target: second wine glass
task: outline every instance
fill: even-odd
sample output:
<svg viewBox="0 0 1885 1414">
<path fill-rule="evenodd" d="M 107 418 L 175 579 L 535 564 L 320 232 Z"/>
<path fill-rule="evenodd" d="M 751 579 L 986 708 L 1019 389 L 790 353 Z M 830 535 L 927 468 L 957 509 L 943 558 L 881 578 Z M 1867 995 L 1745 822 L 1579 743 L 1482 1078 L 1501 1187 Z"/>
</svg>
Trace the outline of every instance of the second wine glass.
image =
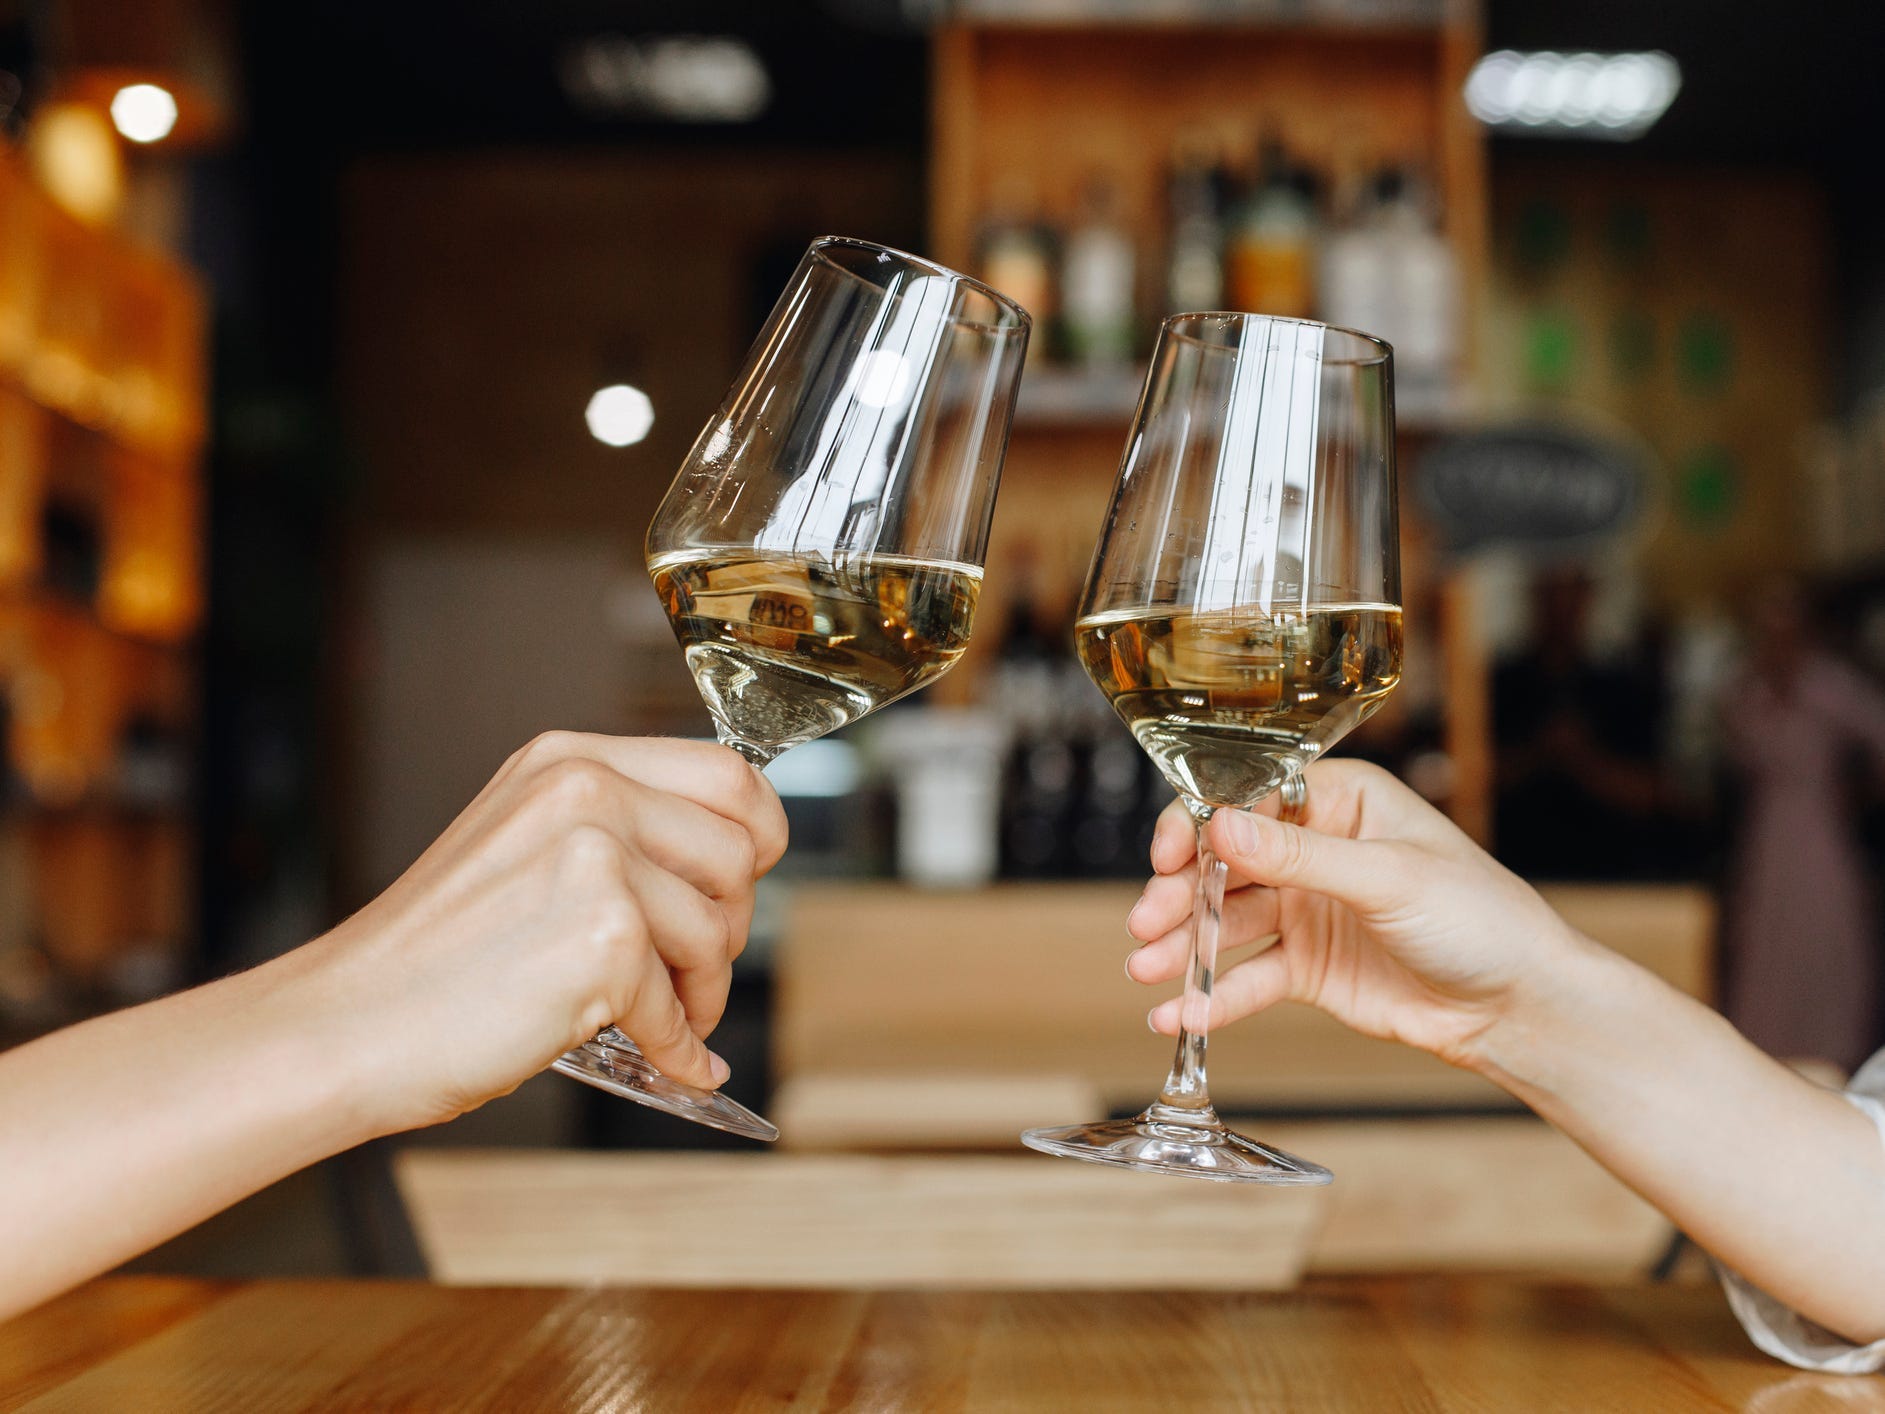
<svg viewBox="0 0 1885 1414">
<path fill-rule="evenodd" d="M 811 244 L 719 409 L 705 426 L 654 517 L 647 539 L 648 567 L 721 741 L 761 768 L 786 749 L 826 734 L 928 683 L 952 666 L 969 643 L 991 518 L 1031 321 L 1023 309 L 986 286 L 926 260 L 865 241 L 829 236 Z M 555 1068 L 600 1088 L 704 1124 L 761 1139 L 777 1138 L 775 1127 L 727 1097 L 682 1085 L 660 1074 L 614 1027 L 555 1062 Z"/>
<path fill-rule="evenodd" d="M 1399 679 L 1402 653 L 1391 353 L 1378 339 L 1303 321 L 1214 312 L 1175 316 L 1164 323 L 1082 600 L 1075 636 L 1083 666 L 1179 795 L 1197 825 L 1198 879 L 1176 1057 L 1159 1098 L 1136 1118 L 1028 1131 L 1023 1142 L 1048 1153 L 1142 1170 L 1218 1180 L 1282 1184 L 1327 1183 L 1329 1170 L 1228 1129 L 1213 1109 L 1206 1086 L 1206 1038 L 1227 870 L 1210 848 L 1205 827 L 1217 808 L 1247 808 L 1276 791 L 1288 816 L 1306 799 L 1301 768 L 1376 710 Z"/>
</svg>

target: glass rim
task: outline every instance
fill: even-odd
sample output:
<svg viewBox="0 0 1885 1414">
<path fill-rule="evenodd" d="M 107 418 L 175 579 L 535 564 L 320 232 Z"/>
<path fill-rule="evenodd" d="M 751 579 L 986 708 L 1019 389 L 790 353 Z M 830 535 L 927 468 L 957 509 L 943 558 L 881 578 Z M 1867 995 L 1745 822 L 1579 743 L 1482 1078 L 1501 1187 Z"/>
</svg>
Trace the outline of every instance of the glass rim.
<svg viewBox="0 0 1885 1414">
<path fill-rule="evenodd" d="M 929 258 L 867 239 L 837 235 L 824 235 L 813 240 L 808 251 L 828 266 L 861 281 L 861 276 L 825 253 L 829 247 L 835 247 L 874 252 L 881 256 L 885 255 L 956 284 L 968 287 L 1014 317 L 1014 323 L 1001 323 L 949 315 L 950 322 L 966 328 L 1003 333 L 1031 331 L 1032 315 L 1013 299 L 981 281 Z"/>
<path fill-rule="evenodd" d="M 1313 328 L 1342 335 L 1359 341 L 1377 351 L 1366 357 L 1322 359 L 1325 364 L 1369 367 L 1392 361 L 1392 346 L 1384 339 L 1353 328 L 1303 318 L 1230 310 L 1178 312 L 1166 317 L 1160 324 L 1160 338 L 1169 335 L 1209 348 L 1214 346 L 1178 328 L 1182 323 L 1211 320 L 1241 324 L 1256 322 L 1292 325 Z"/>
</svg>

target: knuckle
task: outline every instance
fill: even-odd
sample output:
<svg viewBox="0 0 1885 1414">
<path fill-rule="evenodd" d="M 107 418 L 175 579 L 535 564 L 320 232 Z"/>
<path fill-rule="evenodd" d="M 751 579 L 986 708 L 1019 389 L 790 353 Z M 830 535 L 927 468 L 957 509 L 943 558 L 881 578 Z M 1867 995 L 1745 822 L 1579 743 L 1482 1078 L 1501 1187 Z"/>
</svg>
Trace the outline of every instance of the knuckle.
<svg viewBox="0 0 1885 1414">
<path fill-rule="evenodd" d="M 612 880 L 619 879 L 624 848 L 612 833 L 598 825 L 579 823 L 569 828 L 562 836 L 559 847 L 562 860 L 567 867 L 588 876 L 598 876 Z"/>
<path fill-rule="evenodd" d="M 551 730 L 540 733 L 529 741 L 516 755 L 523 763 L 540 766 L 575 755 L 578 734 L 563 730 Z"/>
<path fill-rule="evenodd" d="M 598 939 L 612 951 L 639 942 L 644 932 L 644 919 L 634 897 L 626 891 L 611 892 L 596 904 L 593 920 L 593 930 Z"/>
<path fill-rule="evenodd" d="M 713 959 L 718 963 L 724 965 L 742 939 L 737 936 L 731 921 L 723 910 L 717 906 L 710 908 L 708 927 Z"/>
<path fill-rule="evenodd" d="M 757 874 L 759 862 L 759 847 L 754 837 L 745 830 L 737 831 L 728 847 L 726 855 L 729 871 L 742 887 Z"/>
<path fill-rule="evenodd" d="M 663 949 L 674 963 L 691 967 L 717 967 L 724 966 L 733 942 L 733 932 L 728 919 L 720 907 L 708 900 L 700 900 L 696 917 L 685 927 L 663 941 Z"/>
<path fill-rule="evenodd" d="M 576 817 L 593 810 L 604 800 L 611 788 L 614 774 L 599 763 L 580 757 L 563 757 L 546 766 L 539 775 L 538 793 L 548 807 L 568 817 Z"/>
</svg>

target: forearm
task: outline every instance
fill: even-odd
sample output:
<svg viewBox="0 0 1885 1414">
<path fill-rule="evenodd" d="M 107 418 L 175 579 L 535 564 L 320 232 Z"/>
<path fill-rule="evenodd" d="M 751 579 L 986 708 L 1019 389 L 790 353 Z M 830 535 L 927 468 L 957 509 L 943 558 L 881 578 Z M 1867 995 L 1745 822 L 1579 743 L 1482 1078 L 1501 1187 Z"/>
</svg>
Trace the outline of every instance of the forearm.
<svg viewBox="0 0 1885 1414">
<path fill-rule="evenodd" d="M 310 1020 L 309 958 L 294 954 L 265 967 L 69 1029 L 0 1056 L 0 1295 L 0 1318 L 104 1271 L 301 1167 L 370 1137 L 378 1127 L 361 1102 L 362 1091 L 341 1033 Z"/>
<path fill-rule="evenodd" d="M 1807 1082 L 1756 1049 L 1715 1013 L 1614 954 L 1579 939 L 1547 999 L 1526 1006 L 1489 1036 L 1477 1066 L 1565 1132 L 1721 1260 L 1802 1314 L 1859 1344 L 1885 1335 L 1885 1147 L 1871 1121 L 1834 1093 Z"/>
</svg>

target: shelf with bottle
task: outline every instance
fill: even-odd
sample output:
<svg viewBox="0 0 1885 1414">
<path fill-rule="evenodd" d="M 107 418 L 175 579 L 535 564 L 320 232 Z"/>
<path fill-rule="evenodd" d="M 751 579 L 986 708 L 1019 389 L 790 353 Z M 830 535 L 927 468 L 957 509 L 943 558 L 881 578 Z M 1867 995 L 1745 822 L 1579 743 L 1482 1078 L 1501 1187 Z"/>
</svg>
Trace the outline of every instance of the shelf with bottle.
<svg viewBox="0 0 1885 1414">
<path fill-rule="evenodd" d="M 66 604 L 0 600 L 0 862 L 0 1046 L 106 1007 L 147 999 L 176 984 L 188 962 L 192 918 L 194 809 L 191 776 L 195 670 L 173 652 L 112 636 Z"/>
<path fill-rule="evenodd" d="M 1010 183 L 982 230 L 979 265 L 984 277 L 1030 304 L 1042 329 L 1016 411 L 1023 428 L 1125 424 L 1137 404 L 1147 344 L 1164 311 L 1234 309 L 1322 321 L 1371 333 L 1396 348 L 1398 416 L 1409 431 L 1440 430 L 1464 420 L 1467 410 L 1462 378 L 1461 277 L 1430 189 L 1410 164 L 1379 162 L 1368 172 L 1353 156 L 1341 162 L 1332 178 L 1296 158 L 1273 128 L 1259 145 L 1257 162 L 1240 176 L 1204 132 L 1181 133 L 1166 169 L 1161 262 L 1146 263 L 1119 211 L 1116 184 L 1102 173 L 1087 179 L 1078 215 L 1062 229 L 1032 210 L 1020 182 Z"/>
<path fill-rule="evenodd" d="M 202 615 L 200 450 L 205 436 L 204 300 L 195 278 L 181 264 L 68 214 L 30 179 L 17 155 L 0 142 L 0 1046 L 99 1009 L 153 996 L 182 979 L 192 948 L 198 668 L 192 642 Z"/>
<path fill-rule="evenodd" d="M 190 744 L 195 716 L 194 658 L 166 646 L 116 635 L 68 603 L 46 596 L 0 595 L 0 759 L 9 783 L 5 798 L 9 809 L 64 813 L 179 814 L 189 809 Z"/>
<path fill-rule="evenodd" d="M 200 530 L 200 483 L 189 460 L 127 447 L 48 412 L 16 391 L 0 385 L 0 595 L 37 602 L 55 600 L 92 617 L 103 632 L 125 638 L 172 645 L 188 643 L 201 617 Z"/>
<path fill-rule="evenodd" d="M 193 454 L 204 438 L 203 299 L 194 278 L 178 264 L 66 213 L 29 178 L 16 156 L 0 146 L 0 386 L 10 385 L 42 408 L 130 447 L 172 458 Z"/>
</svg>

